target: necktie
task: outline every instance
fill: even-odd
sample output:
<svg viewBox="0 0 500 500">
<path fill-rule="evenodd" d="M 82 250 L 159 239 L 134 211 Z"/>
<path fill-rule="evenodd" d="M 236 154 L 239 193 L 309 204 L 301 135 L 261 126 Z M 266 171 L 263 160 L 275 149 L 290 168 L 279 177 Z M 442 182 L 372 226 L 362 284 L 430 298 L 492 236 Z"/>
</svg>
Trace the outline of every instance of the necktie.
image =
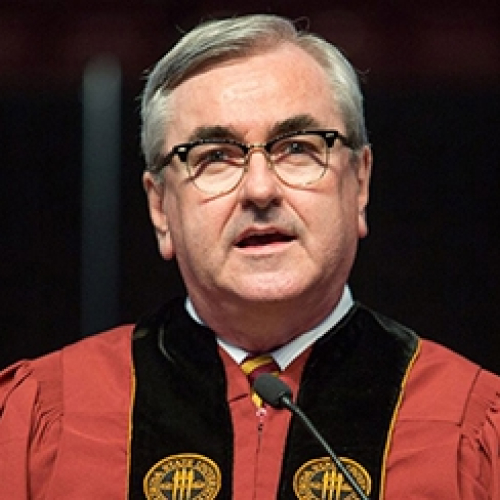
<svg viewBox="0 0 500 500">
<path fill-rule="evenodd" d="M 251 386 L 259 375 L 263 373 L 271 373 L 275 375 L 279 374 L 280 370 L 273 358 L 269 355 L 264 355 L 254 356 L 250 355 L 242 362 L 241 367 L 244 373 L 246 374 Z M 262 407 L 263 403 L 260 397 L 254 392 L 252 392 L 252 399 L 257 407 Z"/>
</svg>

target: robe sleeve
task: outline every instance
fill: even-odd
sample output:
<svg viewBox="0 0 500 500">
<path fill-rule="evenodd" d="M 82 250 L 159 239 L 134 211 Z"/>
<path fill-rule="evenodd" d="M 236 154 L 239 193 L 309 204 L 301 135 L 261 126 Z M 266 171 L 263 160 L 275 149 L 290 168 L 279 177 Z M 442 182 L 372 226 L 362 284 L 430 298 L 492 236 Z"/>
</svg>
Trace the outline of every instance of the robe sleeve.
<svg viewBox="0 0 500 500">
<path fill-rule="evenodd" d="M 422 500 L 430 498 L 441 498 L 461 500 L 500 500 L 500 377 L 484 370 L 467 360 L 434 343 L 427 341 L 422 343 L 422 350 L 408 378 L 402 403 L 394 430 L 393 441 L 387 467 L 386 500 L 405 498 Z"/>
<path fill-rule="evenodd" d="M 458 454 L 460 490 L 463 498 L 490 498 L 494 500 L 500 500 L 500 383 L 498 377 L 488 372 L 480 371 L 470 395 L 462 424 L 462 432 Z"/>
<path fill-rule="evenodd" d="M 51 471 L 57 455 L 57 446 L 61 428 L 62 409 L 60 371 L 60 355 L 56 353 L 42 358 L 34 362 L 22 361 L 8 368 L 0 373 L 0 500 L 33 500 L 44 497 L 51 475 Z"/>
</svg>

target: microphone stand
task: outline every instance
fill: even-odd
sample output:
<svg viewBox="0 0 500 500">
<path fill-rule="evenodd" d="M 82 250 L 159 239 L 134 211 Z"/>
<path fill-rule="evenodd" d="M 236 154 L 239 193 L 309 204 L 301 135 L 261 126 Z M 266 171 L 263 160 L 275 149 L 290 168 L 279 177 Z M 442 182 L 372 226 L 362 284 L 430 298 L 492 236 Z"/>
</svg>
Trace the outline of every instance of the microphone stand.
<svg viewBox="0 0 500 500">
<path fill-rule="evenodd" d="M 350 472 L 346 468 L 306 415 L 292 400 L 292 392 L 289 386 L 280 379 L 268 373 L 263 373 L 257 377 L 253 385 L 255 392 L 267 403 L 276 408 L 286 408 L 299 418 L 306 428 L 325 450 L 335 465 L 342 474 L 361 500 L 370 500 L 361 488 Z"/>
<path fill-rule="evenodd" d="M 361 500 L 369 500 L 355 479 L 342 463 L 335 453 L 301 409 L 290 400 L 290 398 L 284 395 L 280 399 L 282 406 L 286 408 L 298 417 L 312 435 L 323 447 L 335 465 L 340 471 Z"/>
</svg>

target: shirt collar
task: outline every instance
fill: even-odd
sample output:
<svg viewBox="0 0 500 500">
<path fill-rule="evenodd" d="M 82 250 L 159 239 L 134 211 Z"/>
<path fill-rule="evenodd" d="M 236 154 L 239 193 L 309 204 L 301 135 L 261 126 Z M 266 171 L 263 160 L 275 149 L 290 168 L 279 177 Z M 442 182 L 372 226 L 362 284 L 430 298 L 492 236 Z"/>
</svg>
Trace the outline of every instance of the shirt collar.
<svg viewBox="0 0 500 500">
<path fill-rule="evenodd" d="M 302 334 L 283 346 L 269 353 L 277 363 L 281 370 L 283 370 L 310 346 L 329 331 L 345 316 L 352 306 L 354 302 L 349 287 L 346 285 L 340 300 L 335 307 L 323 321 L 311 330 Z M 249 353 L 245 350 L 231 344 L 217 336 L 217 342 L 229 355 L 236 363 L 240 364 Z M 192 303 L 188 296 L 185 303 L 186 310 L 193 319 L 200 324 L 204 324 L 196 312 Z"/>
</svg>

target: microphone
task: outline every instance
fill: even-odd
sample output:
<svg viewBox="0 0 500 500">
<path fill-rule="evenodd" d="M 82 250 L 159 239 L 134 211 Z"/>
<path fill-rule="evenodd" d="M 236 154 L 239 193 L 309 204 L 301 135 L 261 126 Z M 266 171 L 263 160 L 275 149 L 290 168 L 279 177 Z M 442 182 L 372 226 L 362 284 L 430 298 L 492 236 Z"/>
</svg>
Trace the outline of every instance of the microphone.
<svg viewBox="0 0 500 500">
<path fill-rule="evenodd" d="M 325 440 L 302 410 L 292 402 L 292 392 L 289 386 L 277 377 L 269 373 L 263 373 L 257 377 L 253 385 L 253 389 L 261 398 L 266 403 L 273 407 L 278 409 L 285 408 L 297 416 L 311 434 L 322 446 L 338 469 L 361 500 L 369 500 L 357 482 L 351 474 L 346 468 Z"/>
</svg>

